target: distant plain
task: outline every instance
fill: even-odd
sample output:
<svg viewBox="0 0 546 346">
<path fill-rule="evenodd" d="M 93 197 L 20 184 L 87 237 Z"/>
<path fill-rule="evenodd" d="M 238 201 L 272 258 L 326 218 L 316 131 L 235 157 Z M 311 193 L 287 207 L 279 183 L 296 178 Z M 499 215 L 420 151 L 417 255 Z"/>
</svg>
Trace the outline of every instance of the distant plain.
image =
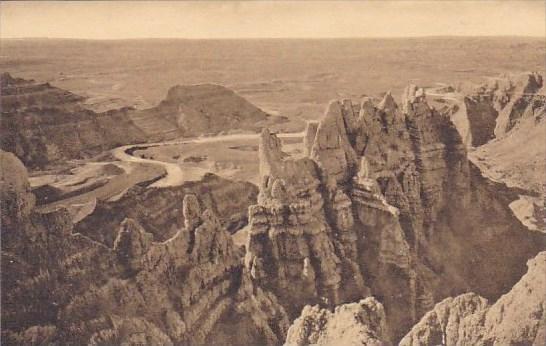
<svg viewBox="0 0 546 346">
<path fill-rule="evenodd" d="M 53 85 L 88 97 L 88 106 L 99 111 L 128 105 L 143 108 L 155 105 L 165 97 L 169 88 L 178 84 L 218 83 L 227 86 L 268 112 L 302 120 L 319 118 L 329 99 L 347 97 L 358 99 L 363 95 L 377 96 L 390 89 L 396 98 L 409 82 L 423 86 L 439 83 L 455 84 L 481 81 L 485 78 L 511 72 L 534 71 L 545 73 L 546 45 L 543 38 L 499 37 L 468 38 L 454 37 L 434 37 L 405 39 L 274 39 L 236 40 L 198 40 L 166 39 L 98 41 L 90 40 L 31 39 L 18 40 L 10 39 L 1 41 L 0 70 L 10 72 L 15 76 L 49 82 Z"/>
</svg>

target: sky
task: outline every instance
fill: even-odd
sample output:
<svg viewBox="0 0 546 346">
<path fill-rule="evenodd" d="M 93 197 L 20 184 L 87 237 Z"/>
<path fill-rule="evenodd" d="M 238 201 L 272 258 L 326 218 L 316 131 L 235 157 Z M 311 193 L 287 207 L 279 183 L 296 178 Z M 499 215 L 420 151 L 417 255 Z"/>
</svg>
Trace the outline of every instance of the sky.
<svg viewBox="0 0 546 346">
<path fill-rule="evenodd" d="M 100 39 L 155 38 L 324 38 L 351 37 L 408 37 L 433 36 L 546 36 L 546 1 L 503 1 L 487 0 L 465 1 L 290 1 L 283 2 L 255 1 L 147 2 L 143 1 L 87 2 L 0 2 L 0 38 L 38 37 Z"/>
</svg>

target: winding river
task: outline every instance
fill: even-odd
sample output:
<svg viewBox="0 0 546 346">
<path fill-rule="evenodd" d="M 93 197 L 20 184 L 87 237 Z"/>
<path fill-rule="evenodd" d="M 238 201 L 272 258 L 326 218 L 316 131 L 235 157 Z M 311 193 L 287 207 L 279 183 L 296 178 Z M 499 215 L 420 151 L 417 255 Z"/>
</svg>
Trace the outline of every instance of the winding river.
<svg viewBox="0 0 546 346">
<path fill-rule="evenodd" d="M 180 185 L 186 181 L 185 175 L 190 172 L 186 170 L 192 169 L 191 176 L 197 173 L 202 174 L 208 173 L 205 169 L 193 167 L 191 168 L 184 168 L 174 163 L 167 162 L 144 158 L 139 157 L 132 154 L 135 150 L 144 149 L 151 147 L 187 144 L 191 143 L 196 144 L 214 143 L 224 141 L 243 140 L 254 139 L 258 140 L 260 135 L 258 132 L 254 134 L 238 134 L 224 135 L 209 137 L 201 137 L 190 139 L 168 141 L 162 142 L 138 144 L 127 145 L 116 148 L 111 151 L 113 156 L 117 159 L 121 161 L 159 165 L 164 168 L 166 172 L 166 176 L 157 181 L 150 186 L 155 187 L 161 187 L 176 186 Z M 280 138 L 300 138 L 304 136 L 304 132 L 298 132 L 296 133 L 281 133 L 276 135 Z"/>
</svg>

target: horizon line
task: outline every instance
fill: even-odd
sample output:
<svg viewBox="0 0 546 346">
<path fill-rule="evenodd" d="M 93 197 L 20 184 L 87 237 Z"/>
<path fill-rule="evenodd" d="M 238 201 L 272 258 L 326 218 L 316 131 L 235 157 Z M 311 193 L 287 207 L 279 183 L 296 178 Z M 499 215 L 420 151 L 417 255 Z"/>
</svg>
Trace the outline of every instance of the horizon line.
<svg viewBox="0 0 546 346">
<path fill-rule="evenodd" d="M 48 37 L 40 36 L 18 37 L 0 37 L 0 40 L 70 40 L 93 41 L 111 41 L 134 40 L 324 40 L 347 39 L 407 39 L 430 38 L 518 38 L 545 39 L 546 44 L 546 32 L 544 36 L 524 35 L 430 35 L 408 36 L 352 36 L 298 37 L 194 37 L 190 38 L 186 37 L 138 37 L 116 38 L 95 38 L 73 37 Z"/>
</svg>

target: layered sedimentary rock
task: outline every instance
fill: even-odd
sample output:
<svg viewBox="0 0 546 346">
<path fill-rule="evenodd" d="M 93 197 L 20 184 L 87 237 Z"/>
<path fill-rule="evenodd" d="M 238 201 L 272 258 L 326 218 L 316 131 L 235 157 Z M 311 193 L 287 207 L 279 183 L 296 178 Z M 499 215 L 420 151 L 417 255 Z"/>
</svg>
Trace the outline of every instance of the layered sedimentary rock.
<svg viewBox="0 0 546 346">
<path fill-rule="evenodd" d="M 247 245 L 247 254 L 245 260 L 253 278 L 263 286 L 269 288 L 283 300 L 297 301 L 301 296 L 317 298 L 317 290 L 322 289 L 316 286 L 316 275 L 324 278 L 324 290 L 331 291 L 334 297 L 339 280 L 336 264 L 339 260 L 331 251 L 327 251 L 324 257 L 317 253 L 320 249 L 333 247 L 326 234 L 325 221 L 322 212 L 322 196 L 318 190 L 319 182 L 317 169 L 311 160 L 305 159 L 296 162 L 288 161 L 286 166 L 282 165 L 279 139 L 266 130 L 262 134 L 260 149 L 260 156 L 265 158 L 260 164 L 260 172 L 262 172 L 262 185 L 258 199 L 260 204 L 249 208 L 250 239 Z M 287 180 L 293 183 L 288 191 L 286 184 Z M 311 261 L 316 261 L 318 271 L 311 265 Z M 264 247 L 263 241 L 271 242 L 268 248 Z M 290 220 L 294 222 L 296 227 L 291 227 Z M 258 251 L 260 256 L 255 256 Z"/>
<path fill-rule="evenodd" d="M 420 320 L 401 341 L 400 346 L 436 345 L 544 345 L 546 341 L 546 312 L 544 308 L 546 303 L 546 252 L 541 252 L 533 259 L 528 262 L 528 271 L 512 289 L 491 305 L 482 297 L 473 293 L 469 293 L 453 298 L 448 298 L 438 304 Z"/>
<path fill-rule="evenodd" d="M 383 306 L 375 298 L 369 297 L 358 302 L 338 306 L 333 313 L 326 309 L 322 309 L 318 306 L 306 306 L 302 311 L 301 316 L 296 319 L 288 330 L 285 346 L 322 345 L 366 346 L 381 345 L 390 345 L 387 329 L 387 323 Z"/>
<path fill-rule="evenodd" d="M 2 153 L 2 273 L 3 339 L 9 344 L 34 343 L 117 344 L 124 342 L 140 344 L 280 344 L 285 337 L 289 319 L 298 317 L 305 304 L 320 305 L 306 311 L 298 324 L 311 330 L 290 333 L 290 339 L 303 344 L 314 341 L 327 343 L 338 334 L 356 327 L 355 337 L 373 342 L 397 342 L 422 316 L 444 298 L 470 292 L 477 294 L 444 303 L 459 312 L 462 320 L 488 309 L 485 299 L 495 300 L 508 291 L 525 271 L 525 261 L 546 247 L 544 235 L 528 233 L 507 207 L 515 193 L 505 186 L 485 179 L 479 169 L 467 160 L 465 146 L 449 117 L 428 105 L 423 89 L 409 85 L 399 106 L 389 92 L 378 104 L 366 97 L 357 105 L 348 100 L 331 102 L 322 122 L 309 125 L 304 142 L 308 156 L 294 160 L 282 152 L 280 138 L 266 130 L 262 131 L 259 151 L 261 184 L 256 204 L 248 208 L 249 225 L 246 252 L 235 246 L 226 228 L 245 223 L 241 214 L 257 195 L 243 183 L 228 184 L 222 179 L 208 175 L 202 182 L 171 189 L 134 188 L 117 201 L 100 205 L 75 229 L 65 209 L 37 214 L 23 165 L 11 154 Z M 357 305 L 331 313 L 323 310 L 372 296 Z M 361 323 L 337 325 L 334 316 L 358 317 Z M 323 335 L 312 325 L 323 325 L 329 332 Z M 508 341 L 508 334 L 497 340 Z"/>
<path fill-rule="evenodd" d="M 3 73 L 0 77 L 1 88 L 0 103 L 0 108 L 2 112 L 1 125 L 2 138 L 1 143 L 1 149 L 15 153 L 28 167 L 42 167 L 51 162 L 68 159 L 88 157 L 122 144 L 144 142 L 146 138 L 145 134 L 131 121 L 128 115 L 132 110 L 126 108 L 100 113 L 96 113 L 84 108 L 82 103 L 83 98 L 45 83 L 38 83 L 13 77 L 7 73 Z"/>
<path fill-rule="evenodd" d="M 180 212 L 184 217 L 184 225 L 170 238 L 162 242 L 155 242 L 152 235 L 136 221 L 128 218 L 122 222 L 113 245 L 109 247 L 74 232 L 68 213 L 63 208 L 48 214 L 39 214 L 33 211 L 33 199 L 30 193 L 25 168 L 12 154 L 1 152 L 2 168 L 1 186 L 2 198 L 2 341 L 7 344 L 41 344 L 48 343 L 71 344 L 189 344 L 193 345 L 222 343 L 231 337 L 232 343 L 275 345 L 281 343 L 288 326 L 287 316 L 275 297 L 252 284 L 243 266 L 240 250 L 235 247 L 228 232 L 222 227 L 214 212 L 203 207 L 194 195 L 186 195 Z M 249 329 L 247 333 L 229 336 L 229 326 L 234 330 Z"/>
<path fill-rule="evenodd" d="M 257 204 L 249 209 L 249 235 L 245 263 L 255 283 L 274 292 L 292 317 L 306 304 L 321 304 L 326 307 L 356 300 L 372 293 L 384 306 L 395 342 L 436 302 L 448 296 L 473 291 L 490 299 L 496 299 L 513 285 L 523 273 L 525 261 L 546 246 L 544 236 L 529 233 L 509 210 L 506 195 L 510 194 L 505 186 L 487 181 L 467 159 L 465 146 L 448 116 L 428 105 L 424 91 L 417 86 L 409 86 L 404 93 L 401 107 L 388 92 L 377 106 L 369 97 L 355 105 L 348 101 L 331 103 L 316 131 L 309 125 L 306 140 L 309 157 L 296 160 L 288 158 L 280 150 L 280 140 L 266 129 L 262 134 L 260 152 L 262 184 Z"/>
<path fill-rule="evenodd" d="M 143 130 L 151 141 L 156 141 L 175 138 L 181 136 L 191 137 L 206 134 L 215 134 L 232 130 L 243 130 L 258 131 L 265 125 L 286 121 L 284 117 L 269 115 L 233 91 L 220 85 L 212 84 L 200 84 L 198 85 L 178 85 L 170 88 L 165 99 L 156 106 L 148 109 L 131 112 L 130 117 L 137 126 Z"/>
<path fill-rule="evenodd" d="M 498 80 L 493 89 L 495 94 L 494 101 L 500 110 L 496 123 L 495 130 L 495 135 L 499 137 L 508 132 L 519 122 L 525 117 L 534 117 L 540 113 L 544 114 L 544 97 L 536 93 L 543 87 L 543 79 L 541 75 L 537 73 L 529 73 L 520 75 L 506 77 Z"/>
</svg>

